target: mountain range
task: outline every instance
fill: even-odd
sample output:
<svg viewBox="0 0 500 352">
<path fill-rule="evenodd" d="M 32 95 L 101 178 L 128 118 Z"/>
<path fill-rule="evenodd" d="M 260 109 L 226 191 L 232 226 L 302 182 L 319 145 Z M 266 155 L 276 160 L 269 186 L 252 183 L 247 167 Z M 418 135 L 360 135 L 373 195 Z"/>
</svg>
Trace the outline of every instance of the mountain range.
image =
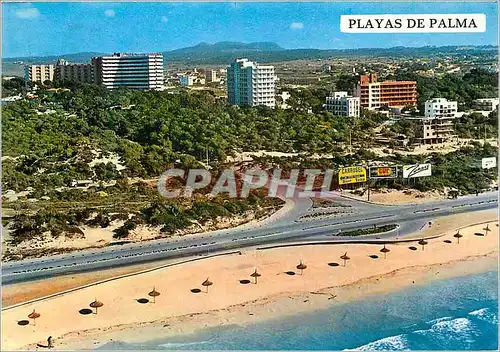
<svg viewBox="0 0 500 352">
<path fill-rule="evenodd" d="M 285 61 L 301 59 L 326 59 L 334 57 L 348 57 L 352 56 L 363 57 L 401 57 L 405 56 L 418 57 L 426 57 L 440 55 L 455 55 L 459 53 L 494 54 L 498 53 L 498 47 L 490 45 L 482 46 L 448 46 L 436 47 L 432 46 L 420 47 L 367 48 L 359 49 L 286 49 L 273 42 L 257 42 L 253 43 L 227 42 L 207 43 L 200 43 L 194 46 L 163 52 L 165 63 L 208 64 L 226 64 L 239 56 L 262 62 Z M 17 62 L 27 64 L 55 63 L 59 57 L 71 62 L 89 62 L 93 56 L 100 56 L 110 54 L 102 52 L 81 52 L 61 55 L 3 58 L 3 64 L 9 66 Z"/>
</svg>

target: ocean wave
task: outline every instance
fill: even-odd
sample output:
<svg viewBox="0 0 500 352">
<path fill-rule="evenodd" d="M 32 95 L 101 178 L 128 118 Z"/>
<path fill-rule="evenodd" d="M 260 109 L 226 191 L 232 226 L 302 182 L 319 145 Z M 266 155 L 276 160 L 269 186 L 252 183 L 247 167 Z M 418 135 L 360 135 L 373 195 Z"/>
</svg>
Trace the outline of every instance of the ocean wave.
<svg viewBox="0 0 500 352">
<path fill-rule="evenodd" d="M 175 348 L 187 346 L 199 345 L 204 344 L 208 344 L 213 342 L 213 339 L 209 339 L 211 340 L 200 341 L 188 342 L 173 342 L 165 343 L 158 345 L 158 347 L 169 348 Z"/>
<path fill-rule="evenodd" d="M 447 321 L 453 319 L 453 317 L 449 316 L 445 316 L 447 317 L 443 317 L 431 320 L 426 322 L 426 324 L 430 324 L 432 325 L 443 321 Z"/>
<path fill-rule="evenodd" d="M 469 313 L 469 315 L 476 317 L 478 319 L 489 322 L 493 324 L 498 324 L 498 318 L 494 311 L 493 311 L 489 308 L 481 308 L 483 309 L 476 310 Z"/>
<path fill-rule="evenodd" d="M 409 350 L 408 342 L 405 334 L 401 335 L 392 336 L 377 340 L 356 348 L 354 350 L 366 351 L 373 350 Z"/>
<path fill-rule="evenodd" d="M 456 318 L 451 320 L 443 320 L 432 325 L 429 329 L 423 330 L 417 330 L 412 333 L 420 335 L 435 341 L 440 341 L 444 348 L 449 344 L 459 342 L 467 344 L 465 345 L 473 344 L 478 334 L 474 325 L 468 318 Z"/>
</svg>

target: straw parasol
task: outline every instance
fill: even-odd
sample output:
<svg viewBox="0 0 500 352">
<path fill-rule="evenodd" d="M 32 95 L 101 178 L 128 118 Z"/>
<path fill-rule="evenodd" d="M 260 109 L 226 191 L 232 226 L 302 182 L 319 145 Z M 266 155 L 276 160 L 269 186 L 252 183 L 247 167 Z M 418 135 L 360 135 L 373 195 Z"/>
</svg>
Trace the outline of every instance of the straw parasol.
<svg viewBox="0 0 500 352">
<path fill-rule="evenodd" d="M 489 224 L 486 224 L 488 225 L 484 228 L 483 229 L 485 232 L 485 237 L 487 235 L 489 231 L 491 231 L 489 228 Z"/>
<path fill-rule="evenodd" d="M 458 230 L 457 233 L 452 236 L 456 238 L 457 238 L 457 243 L 459 244 L 460 237 L 461 238 L 463 237 L 463 234 L 462 236 Z"/>
<path fill-rule="evenodd" d="M 346 261 L 351 259 L 349 258 L 351 257 L 347 256 L 347 252 L 346 252 L 341 256 L 340 257 L 344 262 L 344 268 L 346 265 Z"/>
<path fill-rule="evenodd" d="M 386 247 L 385 243 L 384 246 L 380 251 L 380 252 L 384 253 L 384 259 L 386 259 L 386 254 L 391 251 L 387 248 Z"/>
<path fill-rule="evenodd" d="M 303 264 L 301 260 L 299 264 L 300 265 L 298 265 L 295 267 L 301 271 L 301 276 L 303 272 L 303 270 L 307 268 L 307 265 Z"/>
<path fill-rule="evenodd" d="M 94 301 L 89 304 L 89 305 L 91 308 L 95 308 L 95 314 L 97 314 L 98 307 L 99 308 L 103 306 L 103 303 L 99 301 L 98 302 L 96 298 Z"/>
<path fill-rule="evenodd" d="M 208 287 L 214 284 L 212 283 L 214 282 L 209 281 L 209 278 L 208 278 L 202 283 L 203 284 L 201 285 L 206 287 L 206 291 L 208 294 Z"/>
<path fill-rule="evenodd" d="M 153 287 L 153 290 L 147 294 L 151 297 L 153 297 L 153 303 L 155 303 L 155 297 L 159 296 L 160 294 L 161 293 L 157 291 L 156 292 L 155 287 Z"/>
<path fill-rule="evenodd" d="M 33 319 L 34 323 L 35 327 L 36 325 L 36 319 L 40 317 L 40 313 L 37 313 L 34 309 L 33 312 L 28 315 L 29 320 L 30 319 Z"/>
<path fill-rule="evenodd" d="M 423 239 L 422 239 L 417 243 L 422 246 L 422 250 L 424 250 L 424 246 L 428 244 L 428 242 Z"/>
<path fill-rule="evenodd" d="M 259 276 L 260 278 L 261 274 L 257 272 L 257 269 L 255 269 L 254 274 L 253 272 L 250 276 L 254 278 L 255 280 L 255 284 L 257 284 L 257 280 Z"/>
</svg>

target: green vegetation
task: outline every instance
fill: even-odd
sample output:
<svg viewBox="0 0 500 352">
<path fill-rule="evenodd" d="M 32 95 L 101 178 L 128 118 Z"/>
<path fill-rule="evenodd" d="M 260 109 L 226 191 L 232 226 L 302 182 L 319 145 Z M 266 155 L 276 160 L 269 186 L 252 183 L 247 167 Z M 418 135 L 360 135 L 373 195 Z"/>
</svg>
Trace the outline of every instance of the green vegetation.
<svg viewBox="0 0 500 352">
<path fill-rule="evenodd" d="M 486 117 L 479 113 L 474 113 L 466 115 L 456 119 L 455 124 L 455 130 L 459 137 L 464 138 L 472 138 L 476 139 L 491 138 L 496 138 L 498 135 L 498 111 L 493 111 Z"/>
<path fill-rule="evenodd" d="M 349 231 L 339 233 L 338 236 L 361 236 L 373 234 L 377 234 L 386 232 L 391 231 L 397 228 L 399 226 L 395 224 L 389 224 L 391 225 L 386 225 L 380 226 L 378 227 L 374 225 L 374 227 Z"/>
<path fill-rule="evenodd" d="M 402 71 L 396 73 L 393 78 L 400 80 L 413 80 L 417 81 L 418 98 L 418 109 L 423 113 L 425 101 L 433 98 L 440 97 L 458 101 L 459 110 L 463 111 L 471 108 L 472 101 L 476 99 L 485 98 L 498 97 L 498 74 L 485 71 L 481 69 L 473 69 L 462 76 L 454 74 L 446 74 L 440 77 L 424 77 L 412 72 Z"/>
</svg>

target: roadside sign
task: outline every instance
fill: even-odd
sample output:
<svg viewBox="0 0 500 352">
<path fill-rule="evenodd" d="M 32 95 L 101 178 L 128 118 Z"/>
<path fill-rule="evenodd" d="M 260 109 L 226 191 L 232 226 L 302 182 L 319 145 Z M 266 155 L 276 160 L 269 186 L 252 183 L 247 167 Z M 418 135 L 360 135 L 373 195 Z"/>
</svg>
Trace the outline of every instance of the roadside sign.
<svg viewBox="0 0 500 352">
<path fill-rule="evenodd" d="M 482 168 L 484 169 L 488 169 L 493 168 L 497 166 L 497 161 L 496 157 L 488 157 L 486 158 L 482 158 Z"/>
<path fill-rule="evenodd" d="M 431 171 L 431 164 L 415 164 L 411 165 L 404 165 L 403 168 L 403 178 L 409 178 L 424 177 L 431 176 L 432 172 Z"/>
<path fill-rule="evenodd" d="M 379 167 L 370 167 L 369 170 L 369 175 L 370 179 L 391 178 L 396 178 L 397 176 L 397 167 L 395 166 L 383 166 Z"/>
<path fill-rule="evenodd" d="M 366 182 L 367 178 L 366 168 L 359 166 L 353 166 L 351 167 L 345 167 L 340 169 L 338 175 L 339 181 L 339 185 L 350 184 L 355 183 Z"/>
</svg>

